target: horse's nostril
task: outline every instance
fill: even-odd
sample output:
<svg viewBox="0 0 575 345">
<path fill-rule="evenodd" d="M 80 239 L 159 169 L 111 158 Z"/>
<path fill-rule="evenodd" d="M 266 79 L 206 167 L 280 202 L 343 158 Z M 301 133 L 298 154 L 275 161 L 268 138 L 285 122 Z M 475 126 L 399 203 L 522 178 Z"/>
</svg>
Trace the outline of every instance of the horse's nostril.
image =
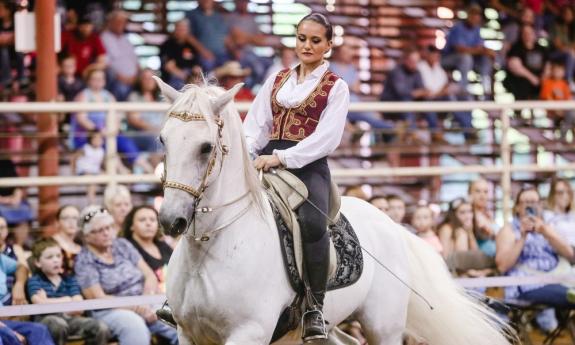
<svg viewBox="0 0 575 345">
<path fill-rule="evenodd" d="M 171 231 L 170 230 L 171 233 L 179 235 L 183 233 L 185 230 L 187 226 L 187 222 L 185 218 L 179 217 L 181 218 L 177 218 L 172 224 Z"/>
</svg>

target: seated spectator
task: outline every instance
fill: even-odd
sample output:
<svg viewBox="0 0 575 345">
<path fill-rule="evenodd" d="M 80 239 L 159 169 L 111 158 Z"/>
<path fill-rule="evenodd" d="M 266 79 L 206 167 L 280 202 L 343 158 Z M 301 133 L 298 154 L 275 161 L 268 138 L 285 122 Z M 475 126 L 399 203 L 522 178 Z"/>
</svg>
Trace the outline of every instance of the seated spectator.
<svg viewBox="0 0 575 345">
<path fill-rule="evenodd" d="M 383 212 L 387 214 L 388 214 L 389 210 L 389 203 L 387 199 L 383 196 L 377 195 L 372 197 L 367 201 L 377 208 Z"/>
<path fill-rule="evenodd" d="M 450 81 L 446 72 L 441 65 L 441 52 L 433 45 L 429 45 L 424 51 L 422 57 L 424 58 L 418 63 L 417 68 L 421 75 L 424 88 L 429 91 L 428 100 L 439 101 L 453 101 L 464 100 L 462 97 L 462 91 L 458 85 Z M 458 112 L 453 112 L 454 119 L 464 131 L 464 135 L 466 139 L 474 139 L 475 137 L 471 130 L 473 129 L 472 122 L 472 115 L 470 111 Z M 430 128 L 435 128 L 440 129 L 437 123 L 437 115 L 433 114 L 428 115 L 428 121 L 433 121 L 436 123 L 430 123 Z M 432 134 L 436 140 L 443 141 L 443 132 L 436 131 Z"/>
<path fill-rule="evenodd" d="M 5 345 L 18 345 L 22 344 L 33 345 L 54 345 L 54 342 L 48 329 L 45 325 L 33 322 L 27 322 L 8 320 L 2 320 L 0 323 L 0 344 Z"/>
<path fill-rule="evenodd" d="M 127 215 L 123 225 L 122 236 L 132 243 L 142 256 L 144 260 L 154 272 L 160 284 L 160 291 L 165 294 L 165 280 L 166 268 L 172 254 L 172 248 L 161 238 L 162 234 L 159 227 L 158 213 L 152 206 L 136 206 Z"/>
<path fill-rule="evenodd" d="M 165 112 L 161 111 L 144 111 L 140 112 L 129 112 L 127 115 L 127 124 L 130 131 L 138 132 L 133 139 L 140 151 L 151 154 L 149 159 L 152 166 L 156 166 L 161 160 L 161 156 L 154 153 L 161 153 L 162 149 L 158 142 L 158 136 L 165 119 Z M 141 70 L 133 91 L 128 98 L 128 102 L 157 102 L 161 101 L 160 93 L 157 84 L 153 78 L 154 74 L 152 70 L 148 69 Z"/>
<path fill-rule="evenodd" d="M 133 206 L 130 190 L 125 185 L 113 185 L 106 187 L 104 194 L 104 205 L 113 218 L 116 234 L 121 231 L 127 214 L 132 210 Z"/>
<path fill-rule="evenodd" d="M 138 76 L 139 62 L 133 45 L 131 44 L 125 31 L 127 22 L 129 17 L 126 12 L 119 10 L 115 10 L 108 15 L 108 20 L 106 29 L 100 35 L 101 40 L 107 53 L 108 69 L 108 88 L 118 101 L 125 101 L 132 90 Z"/>
<path fill-rule="evenodd" d="M 444 250 L 443 255 L 450 270 L 457 276 L 476 277 L 484 277 L 493 273 L 495 265 L 493 259 L 480 251 L 473 230 L 473 214 L 471 202 L 465 198 L 458 198 L 449 203 L 449 208 L 443 220 L 438 226 L 438 234 Z M 485 288 L 477 288 L 476 291 L 484 293 Z"/>
<path fill-rule="evenodd" d="M 438 230 L 439 238 L 441 242 L 443 250 L 443 256 L 446 258 L 453 253 L 459 251 L 467 251 L 478 250 L 477 242 L 473 233 L 473 214 L 471 202 L 463 198 L 458 198 L 449 203 L 449 208 L 444 219 L 438 226 Z"/>
<path fill-rule="evenodd" d="M 564 271 L 563 267 L 568 271 L 572 268 L 567 261 L 560 261 L 560 256 L 572 262 L 574 258 L 574 250 L 550 225 L 545 223 L 541 214 L 540 196 L 535 188 L 524 188 L 517 195 L 514 208 L 514 217 L 511 224 L 503 228 L 497 235 L 497 250 L 495 259 L 499 271 L 509 276 L 527 276 L 545 273 Z M 554 307 L 575 307 L 568 295 L 573 293 L 569 291 L 567 286 L 559 284 L 538 284 L 534 285 L 511 286 L 505 288 L 505 297 L 524 300 L 534 303 L 540 303 Z M 540 326 L 549 332 L 556 327 L 556 322 L 549 322 L 548 314 L 541 314 L 546 318 L 538 319 Z M 544 319 L 548 325 L 541 324 Z"/>
<path fill-rule="evenodd" d="M 446 44 L 443 50 L 442 64 L 448 69 L 457 69 L 461 74 L 461 78 L 459 84 L 463 92 L 467 92 L 468 80 L 468 73 L 474 69 L 478 70 L 480 75 L 484 93 L 488 97 L 492 95 L 491 80 L 493 59 L 495 58 L 495 52 L 485 47 L 484 42 L 480 35 L 480 29 L 482 21 L 482 8 L 476 5 L 471 5 L 467 11 L 467 20 L 459 22 L 453 26 L 447 35 Z"/>
<path fill-rule="evenodd" d="M 86 134 L 90 131 L 96 130 L 106 135 L 106 123 L 107 111 L 91 111 L 89 112 L 79 112 L 73 115 L 71 123 L 72 147 L 77 150 L 81 148 L 88 140 Z M 105 84 L 105 71 L 97 67 L 92 66 L 86 70 L 85 77 L 87 88 L 78 94 L 75 100 L 79 102 L 93 102 L 106 103 L 115 102 L 114 96 L 104 88 Z M 147 161 L 146 157 L 142 156 L 139 151 L 133 140 L 119 133 L 116 140 L 118 152 L 122 154 L 124 160 L 128 163 L 130 167 L 139 166 L 148 172 L 154 171 Z M 126 172 L 125 167 L 118 161 L 121 171 Z M 119 119 L 117 119 L 117 128 L 119 128 Z"/>
<path fill-rule="evenodd" d="M 57 242 L 64 254 L 64 273 L 73 273 L 73 266 L 75 258 L 81 249 L 78 237 L 78 229 L 79 211 L 77 207 L 73 205 L 62 205 L 56 213 L 56 222 L 57 232 L 51 237 Z"/>
<path fill-rule="evenodd" d="M 572 28 L 575 24 L 573 9 L 569 6 L 563 6 L 561 12 L 561 16 L 553 21 L 549 34 L 550 40 L 554 49 L 555 50 L 562 54 L 565 59 L 566 76 L 568 84 L 572 90 L 575 86 L 574 80 L 575 66 L 575 33 Z"/>
<path fill-rule="evenodd" d="M 29 238 L 30 227 L 30 223 L 33 219 L 32 210 L 30 206 L 24 197 L 24 190 L 18 187 L 14 188 L 0 188 L 0 217 L 3 217 L 12 229 L 12 237 L 14 250 L 18 259 L 21 263 L 25 263 L 30 254 L 27 247 Z M 14 163 L 9 159 L 0 159 L 0 177 L 18 177 Z"/>
<path fill-rule="evenodd" d="M 76 76 L 84 76 L 84 70 L 89 66 L 93 64 L 100 69 L 104 70 L 106 66 L 106 51 L 102 43 L 98 34 L 94 32 L 94 27 L 88 15 L 82 15 L 79 19 L 77 28 L 73 31 L 63 31 L 61 40 L 62 53 L 72 55 L 76 58 L 77 69 Z"/>
<path fill-rule="evenodd" d="M 7 239 L 9 232 L 9 231 L 8 225 L 6 219 L 0 216 L 0 254 L 4 254 L 14 260 L 18 260 L 18 259 L 14 250 L 13 246 L 9 243 L 7 243 Z"/>
<path fill-rule="evenodd" d="M 88 140 L 77 152 L 72 164 L 73 170 L 77 175 L 98 175 L 102 173 L 102 168 L 105 156 L 104 143 L 104 138 L 101 132 L 94 130 L 87 132 Z M 87 195 L 88 203 L 92 203 L 95 202 L 97 185 L 89 185 Z"/>
<path fill-rule="evenodd" d="M 214 76 L 218 79 L 220 86 L 227 90 L 231 89 L 236 84 L 244 82 L 245 78 L 250 75 L 251 72 L 249 68 L 242 68 L 239 62 L 233 61 L 229 61 L 214 70 Z M 233 100 L 237 102 L 248 101 L 254 101 L 255 96 L 248 87 L 244 85 L 236 94 Z M 248 112 L 241 112 L 240 115 L 243 120 Z"/>
<path fill-rule="evenodd" d="M 520 33 L 520 38 L 511 48 L 507 57 L 507 73 L 503 83 L 506 89 L 513 94 L 516 100 L 532 100 L 538 98 L 541 84 L 541 80 L 546 64 L 548 56 L 547 49 L 537 43 L 537 38 L 533 27 L 529 26 L 522 26 Z"/>
<path fill-rule="evenodd" d="M 270 76 L 274 76 L 280 71 L 284 69 L 291 69 L 297 67 L 297 57 L 293 48 L 288 47 L 282 44 L 279 49 L 276 51 L 275 58 L 272 64 L 268 69 L 266 73 L 265 79 L 267 80 Z"/>
<path fill-rule="evenodd" d="M 562 238 L 566 240 L 568 244 L 575 247 L 575 213 L 573 188 L 568 180 L 559 178 L 554 178 L 551 182 L 549 194 L 547 201 L 547 208 L 543 213 L 543 218 L 545 223 L 553 227 Z"/>
<path fill-rule="evenodd" d="M 387 214 L 392 220 L 401 225 L 405 227 L 408 231 L 414 232 L 414 229 L 408 224 L 404 222 L 406 213 L 406 206 L 405 201 L 398 195 L 392 194 L 386 196 L 387 201 L 389 205 L 388 209 Z"/>
<path fill-rule="evenodd" d="M 153 272 L 130 242 L 122 238 L 116 238 L 116 233 L 114 229 L 114 219 L 106 210 L 98 206 L 89 206 L 80 213 L 80 228 L 84 237 L 84 246 L 76 259 L 75 268 L 76 277 L 84 295 L 88 299 L 101 298 L 111 298 L 115 296 L 135 296 L 158 293 L 158 282 Z M 93 317 L 105 323 L 111 331 L 112 335 L 118 338 L 120 344 L 150 344 L 152 333 L 169 341 L 173 345 L 178 343 L 176 330 L 158 321 L 156 315 L 149 305 L 141 305 L 129 308 L 93 311 Z"/>
<path fill-rule="evenodd" d="M 361 100 L 360 93 L 361 81 L 359 77 L 359 71 L 354 64 L 354 54 L 351 46 L 344 41 L 342 45 L 333 49 L 333 53 L 330 63 L 330 70 L 344 80 L 348 85 L 350 92 L 350 102 L 360 102 Z M 394 124 L 390 121 L 383 120 L 379 114 L 372 112 L 348 112 L 348 120 L 353 124 L 359 121 L 369 124 L 372 129 L 389 130 L 394 128 Z"/>
<path fill-rule="evenodd" d="M 423 239 L 425 241 L 432 246 L 437 253 L 442 254 L 443 252 L 443 248 L 441 243 L 437 235 L 434 230 L 433 223 L 434 223 L 433 216 L 433 211 L 427 206 L 418 206 L 415 211 L 413 215 L 411 224 L 415 231 L 416 235 Z"/>
<path fill-rule="evenodd" d="M 199 49 L 198 44 L 194 45 L 195 40 L 190 41 L 191 38 L 189 28 L 189 22 L 185 19 L 177 21 L 174 25 L 174 30 L 168 38 L 160 47 L 160 55 L 162 70 L 162 75 L 169 85 L 179 90 L 184 87 L 188 80 L 195 75 L 199 75 L 202 71 L 198 53 Z"/>
<path fill-rule="evenodd" d="M 549 77 L 543 79 L 541 87 L 541 92 L 540 97 L 542 100 L 553 101 L 563 101 L 572 100 L 572 94 L 568 84 L 565 78 L 565 67 L 563 59 L 551 61 L 551 69 Z M 564 110 L 548 110 L 548 116 L 553 122 L 554 127 L 559 129 L 559 140 L 566 140 L 568 131 L 573 131 L 573 127 L 575 124 L 575 111 L 568 109 Z"/>
<path fill-rule="evenodd" d="M 384 84 L 384 90 L 380 97 L 380 101 L 387 101 L 410 102 L 421 100 L 426 100 L 431 92 L 424 87 L 421 75 L 418 70 L 417 66 L 420 60 L 420 55 L 418 51 L 413 49 L 408 49 L 403 53 L 402 63 L 392 70 L 387 77 Z M 404 121 L 406 127 L 412 130 L 416 129 L 416 113 L 412 112 L 404 112 L 406 113 L 389 114 L 385 114 Z M 428 127 L 434 131 L 437 127 L 437 117 L 435 113 L 425 113 L 427 121 Z"/>
<path fill-rule="evenodd" d="M 201 52 L 201 62 L 204 70 L 210 71 L 226 62 L 230 59 L 228 48 L 231 43 L 230 35 L 230 29 L 223 17 L 215 8 L 214 0 L 198 0 L 198 7 L 186 13 L 186 17 L 189 22 L 192 35 L 197 38 L 201 45 L 207 49 L 205 52 Z"/>
<path fill-rule="evenodd" d="M 3 250 L 0 254 L 0 305 L 21 304 L 26 304 L 25 289 L 25 285 L 28 274 L 28 271 L 26 267 L 23 263 L 17 261 L 13 250 L 6 250 L 12 247 L 6 245 L 5 241 L 8 231 L 8 227 L 6 221 L 3 217 L 0 217 L 0 247 L 3 247 Z"/>
<path fill-rule="evenodd" d="M 524 26 L 529 26 L 534 27 L 535 23 L 535 13 L 528 7 L 521 9 L 519 18 L 512 18 L 504 23 L 503 23 L 502 27 L 502 31 L 504 35 L 503 47 L 499 52 L 500 55 L 504 60 L 507 55 L 512 45 L 513 45 L 521 39 L 521 28 Z M 536 36 L 539 36 L 536 30 L 535 32 Z"/>
<path fill-rule="evenodd" d="M 271 63 L 270 58 L 259 56 L 254 52 L 254 47 L 259 46 L 268 47 L 273 43 L 260 31 L 259 27 L 254 18 L 248 11 L 249 0 L 235 0 L 235 11 L 225 16 L 224 17 L 229 27 L 229 40 L 231 56 L 233 59 L 239 62 L 241 66 L 250 68 L 251 73 L 246 80 L 247 87 L 252 88 L 256 85 L 263 83 L 267 70 Z"/>
<path fill-rule="evenodd" d="M 488 205 L 489 201 L 489 183 L 484 179 L 480 178 L 470 183 L 468 190 L 468 195 L 473 207 L 473 222 L 474 234 L 477 240 L 479 248 L 482 251 L 487 255 L 491 257 L 495 257 L 495 236 L 498 232 L 499 228 L 494 219 Z"/>
<path fill-rule="evenodd" d="M 19 87 L 20 79 L 24 78 L 24 68 L 23 55 L 15 51 L 15 32 L 14 21 L 15 5 L 13 1 L 7 0 L 1 0 L 0 3 L 0 87 L 5 88 L 9 88 L 10 87 L 16 91 Z M 16 70 L 16 79 L 13 78 L 13 70 Z"/>
<path fill-rule="evenodd" d="M 83 80 L 77 76 L 76 60 L 75 56 L 67 54 L 60 54 L 59 57 L 58 92 L 64 101 L 70 102 L 74 100 L 75 98 L 85 87 Z"/>
<path fill-rule="evenodd" d="M 32 304 L 45 304 L 78 301 L 83 300 L 80 288 L 74 276 L 61 274 L 64 267 L 62 250 L 56 241 L 52 239 L 44 239 L 36 242 L 32 250 L 35 265 L 39 271 L 31 276 L 27 283 L 27 292 Z M 56 344 L 65 345 L 69 336 L 81 336 L 86 345 L 106 345 L 109 335 L 107 326 L 100 321 L 90 318 L 82 317 L 82 312 L 70 313 L 41 315 L 34 320 L 47 326 Z"/>
</svg>

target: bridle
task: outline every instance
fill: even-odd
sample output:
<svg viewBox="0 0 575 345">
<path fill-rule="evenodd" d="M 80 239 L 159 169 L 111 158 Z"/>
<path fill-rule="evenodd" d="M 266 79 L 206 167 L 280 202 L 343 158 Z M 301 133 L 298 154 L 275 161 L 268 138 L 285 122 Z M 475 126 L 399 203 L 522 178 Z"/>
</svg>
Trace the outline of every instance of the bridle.
<svg viewBox="0 0 575 345">
<path fill-rule="evenodd" d="M 208 181 L 218 158 L 218 153 L 221 158 L 218 176 L 221 172 L 223 165 L 224 159 L 229 152 L 229 147 L 223 143 L 223 132 L 224 122 L 221 116 L 217 116 L 215 122 L 218 128 L 215 145 L 212 149 L 209 158 L 206 169 L 203 174 L 200 185 L 196 187 L 171 180 L 167 180 L 167 170 L 166 157 L 164 157 L 164 169 L 161 180 L 164 189 L 169 188 L 177 189 L 185 192 L 191 195 L 195 198 L 193 208 L 192 218 L 187 224 L 193 224 L 193 236 L 196 241 L 208 241 L 211 237 L 206 233 L 199 237 L 196 236 L 196 229 L 195 222 L 197 213 L 209 213 L 221 208 L 232 205 L 247 196 L 249 191 L 239 197 L 231 201 L 218 206 L 210 207 L 203 207 L 197 208 L 204 195 L 205 190 L 209 187 Z M 179 112 L 170 112 L 168 116 L 178 119 L 184 122 L 197 121 L 203 121 L 207 122 L 209 120 L 202 114 L 198 114 L 185 111 Z M 229 222 L 209 232 L 211 235 L 230 225 L 242 216 L 249 209 L 251 202 L 244 209 Z M 182 233 L 183 234 L 187 233 L 188 226 Z"/>
</svg>

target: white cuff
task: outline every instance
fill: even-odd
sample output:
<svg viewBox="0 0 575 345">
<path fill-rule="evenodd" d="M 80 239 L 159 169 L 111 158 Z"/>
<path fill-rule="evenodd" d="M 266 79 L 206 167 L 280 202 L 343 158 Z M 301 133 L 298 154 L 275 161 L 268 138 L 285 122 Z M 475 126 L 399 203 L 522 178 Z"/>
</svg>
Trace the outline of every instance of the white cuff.
<svg viewBox="0 0 575 345">
<path fill-rule="evenodd" d="M 273 154 L 277 156 L 279 159 L 281 163 L 284 167 L 287 167 L 285 155 L 285 151 L 283 150 L 273 150 Z"/>
</svg>

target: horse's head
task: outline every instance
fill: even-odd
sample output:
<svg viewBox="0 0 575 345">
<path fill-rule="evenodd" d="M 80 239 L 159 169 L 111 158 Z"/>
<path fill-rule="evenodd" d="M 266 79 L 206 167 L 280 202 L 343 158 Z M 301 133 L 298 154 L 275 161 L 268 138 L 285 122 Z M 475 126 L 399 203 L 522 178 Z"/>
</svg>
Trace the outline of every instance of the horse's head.
<svg viewBox="0 0 575 345">
<path fill-rule="evenodd" d="M 164 97 L 172 103 L 165 123 L 160 135 L 160 140 L 165 150 L 164 173 L 162 179 L 164 187 L 164 201 L 160 210 L 160 221 L 166 233 L 170 235 L 178 235 L 184 233 L 196 215 L 198 205 L 209 190 L 209 186 L 215 183 L 222 169 L 224 158 L 228 155 L 230 140 L 223 129 L 229 113 L 234 113 L 238 116 L 236 111 L 224 111 L 227 104 L 231 102 L 242 84 L 237 85 L 227 92 L 215 87 L 190 85 L 181 92 L 164 83 L 161 79 L 155 77 Z"/>
</svg>

